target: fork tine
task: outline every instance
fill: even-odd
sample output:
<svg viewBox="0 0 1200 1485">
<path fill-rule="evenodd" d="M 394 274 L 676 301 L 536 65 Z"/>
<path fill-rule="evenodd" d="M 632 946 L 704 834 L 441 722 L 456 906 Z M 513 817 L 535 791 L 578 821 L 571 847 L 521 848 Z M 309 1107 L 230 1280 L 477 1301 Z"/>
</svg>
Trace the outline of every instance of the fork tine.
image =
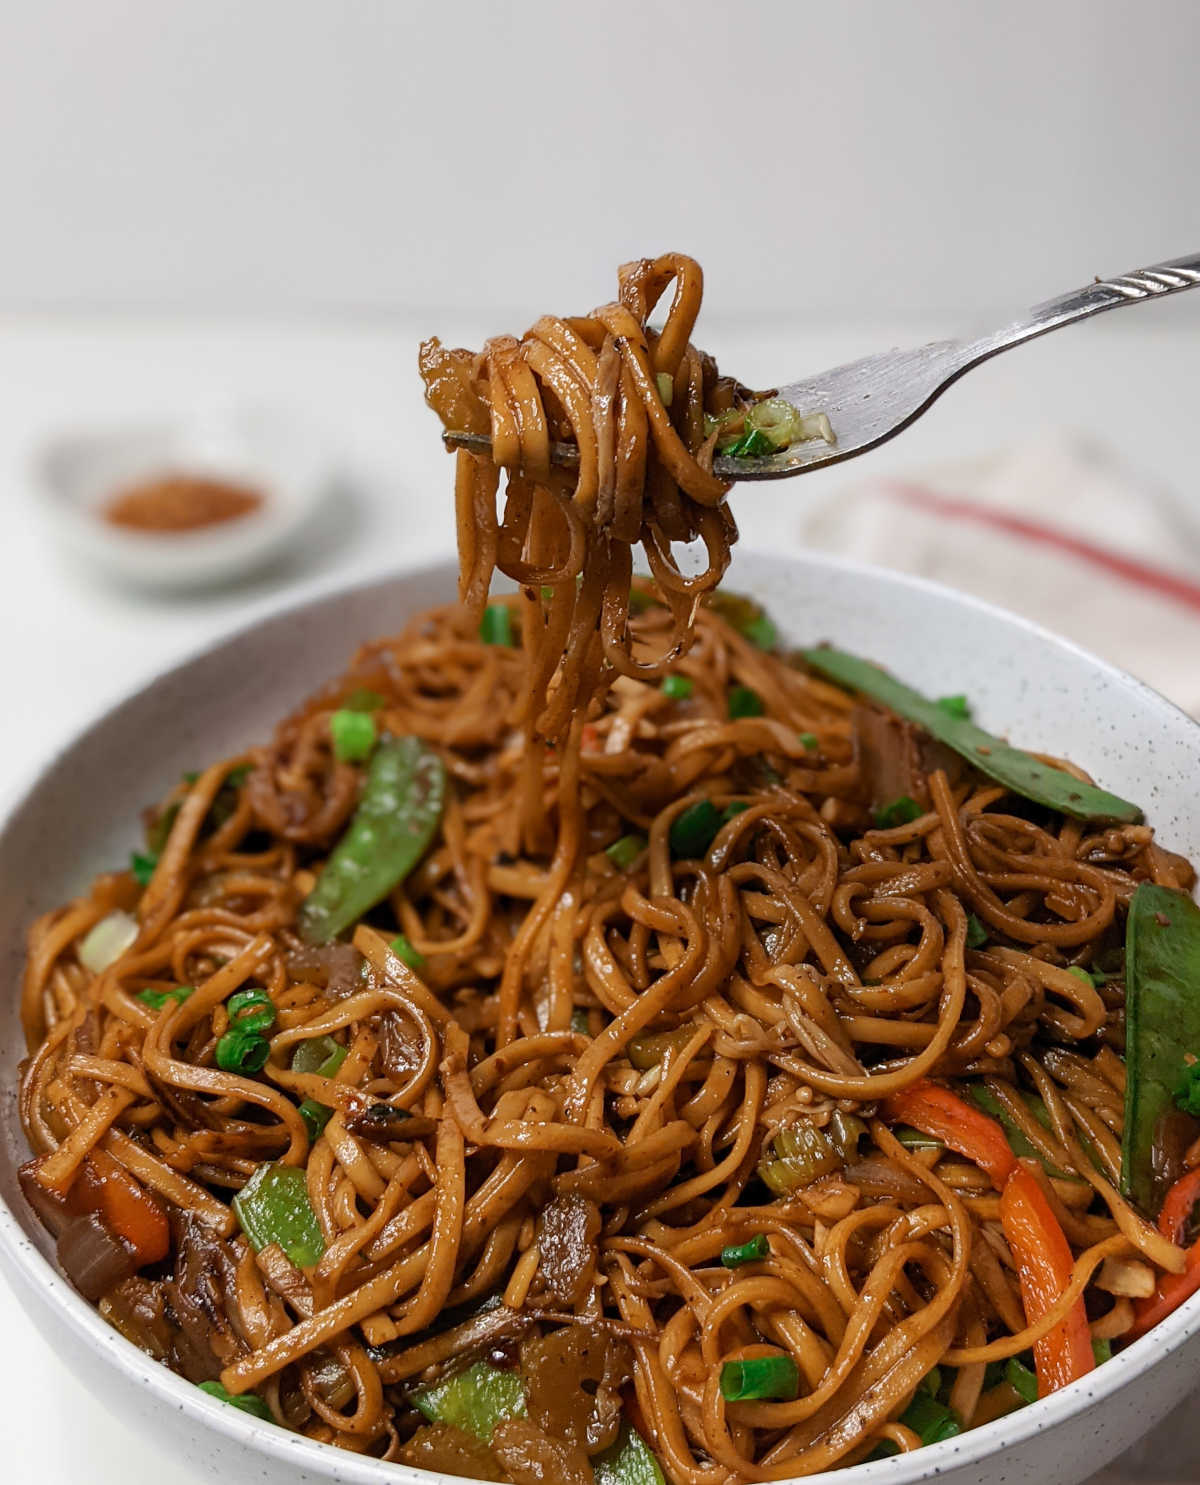
<svg viewBox="0 0 1200 1485">
<path fill-rule="evenodd" d="M 491 454 L 492 442 L 489 436 L 458 430 L 447 430 L 442 436 L 445 445 L 449 450 L 464 449 L 472 453 Z M 574 468 L 578 466 L 579 456 L 576 445 L 559 442 L 555 442 L 550 444 L 550 460 L 552 464 L 566 468 Z"/>
</svg>

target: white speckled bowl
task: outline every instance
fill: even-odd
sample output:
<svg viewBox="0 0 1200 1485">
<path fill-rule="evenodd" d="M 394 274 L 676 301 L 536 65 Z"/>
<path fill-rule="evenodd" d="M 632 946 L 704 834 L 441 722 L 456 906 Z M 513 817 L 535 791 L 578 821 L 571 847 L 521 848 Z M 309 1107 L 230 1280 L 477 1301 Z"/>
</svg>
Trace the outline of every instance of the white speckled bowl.
<svg viewBox="0 0 1200 1485">
<path fill-rule="evenodd" d="M 267 619 L 167 673 L 97 721 L 51 761 L 0 826 L 0 946 L 10 993 L 0 1012 L 0 1087 L 4 1092 L 0 1142 L 0 1262 L 34 1323 L 106 1405 L 183 1456 L 205 1464 L 214 1479 L 293 1485 L 315 1482 L 428 1485 L 428 1476 L 309 1443 L 210 1399 L 148 1359 L 108 1327 L 55 1271 L 47 1237 L 19 1198 L 15 1169 L 27 1155 L 18 1124 L 15 1088 L 21 1048 L 16 992 L 28 919 L 83 887 L 94 873 L 124 859 L 137 838 L 139 810 L 187 770 L 265 736 L 279 716 L 343 664 L 360 640 L 396 629 L 415 610 L 443 601 L 453 592 L 454 570 L 445 563 L 315 599 Z M 742 557 L 736 563 L 730 586 L 758 595 L 792 641 L 831 639 L 881 662 L 930 694 L 968 692 L 982 723 L 1020 743 L 1073 758 L 1111 789 L 1140 802 L 1166 845 L 1200 859 L 1200 728 L 1156 694 L 1084 652 L 1011 615 L 929 583 L 823 558 Z M 906 1485 L 939 1477 L 949 1485 L 1073 1485 L 1116 1457 L 1185 1397 L 1200 1373 L 1199 1295 L 1158 1328 L 1080 1384 L 955 1441 L 836 1474 L 837 1481 Z"/>
</svg>

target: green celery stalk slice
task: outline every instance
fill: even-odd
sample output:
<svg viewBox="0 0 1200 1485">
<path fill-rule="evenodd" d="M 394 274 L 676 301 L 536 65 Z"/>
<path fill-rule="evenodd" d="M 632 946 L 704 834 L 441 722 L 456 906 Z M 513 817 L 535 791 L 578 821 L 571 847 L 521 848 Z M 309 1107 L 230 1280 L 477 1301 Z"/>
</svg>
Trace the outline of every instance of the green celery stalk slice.
<svg viewBox="0 0 1200 1485">
<path fill-rule="evenodd" d="M 868 661 L 831 647 L 801 649 L 800 655 L 814 670 L 845 688 L 860 693 L 890 708 L 899 716 L 918 725 L 971 763 L 977 770 L 1033 802 L 1080 819 L 1139 824 L 1143 818 L 1141 807 L 1097 787 L 1083 782 L 988 733 L 968 719 L 956 717 Z"/>
<path fill-rule="evenodd" d="M 1158 1212 L 1166 1185 L 1154 1168 L 1153 1152 L 1160 1121 L 1175 1110 L 1174 1094 L 1184 1075 L 1186 1054 L 1200 1056 L 1200 907 L 1180 892 L 1143 881 L 1136 889 L 1129 907 L 1126 932 L 1126 1087 L 1121 1192 L 1150 1214 Z"/>
<path fill-rule="evenodd" d="M 518 1371 L 498 1368 L 485 1361 L 479 1361 L 439 1383 L 416 1392 L 410 1401 L 429 1421 L 447 1423 L 488 1443 L 498 1422 L 525 1415 L 526 1407 L 523 1378 Z"/>
<path fill-rule="evenodd" d="M 594 1457 L 591 1461 L 595 1477 L 595 1485 L 665 1485 L 664 1475 L 655 1456 L 639 1433 L 624 1422 L 618 1437 L 614 1444 Z"/>
</svg>

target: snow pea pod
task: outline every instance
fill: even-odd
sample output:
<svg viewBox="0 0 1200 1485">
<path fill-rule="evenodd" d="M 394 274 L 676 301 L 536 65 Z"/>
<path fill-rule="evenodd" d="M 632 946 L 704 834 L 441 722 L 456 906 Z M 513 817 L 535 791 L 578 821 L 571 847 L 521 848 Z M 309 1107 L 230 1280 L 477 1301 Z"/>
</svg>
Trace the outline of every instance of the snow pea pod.
<svg viewBox="0 0 1200 1485">
<path fill-rule="evenodd" d="M 800 656 L 811 668 L 841 686 L 885 705 L 899 716 L 922 727 L 926 732 L 970 762 L 977 770 L 1025 798 L 1056 811 L 1082 819 L 1136 824 L 1144 818 L 1140 807 L 1086 782 L 992 735 L 968 719 L 921 695 L 868 661 L 831 647 L 801 649 Z"/>
<path fill-rule="evenodd" d="M 375 750 L 366 773 L 361 799 L 347 830 L 331 854 L 315 886 L 300 909 L 298 928 L 301 937 L 309 944 L 327 943 L 355 923 L 403 880 L 424 855 L 437 830 L 444 806 L 446 779 L 443 761 L 417 737 L 385 738 Z"/>
<path fill-rule="evenodd" d="M 1183 893 L 1144 881 L 1136 888 L 1130 904 L 1126 932 L 1126 1086 L 1121 1191 L 1151 1215 L 1156 1213 L 1172 1176 L 1160 1167 L 1157 1153 L 1166 1121 L 1176 1117 L 1175 1096 L 1187 1072 L 1187 1056 L 1200 1057 L 1200 907 Z"/>
</svg>

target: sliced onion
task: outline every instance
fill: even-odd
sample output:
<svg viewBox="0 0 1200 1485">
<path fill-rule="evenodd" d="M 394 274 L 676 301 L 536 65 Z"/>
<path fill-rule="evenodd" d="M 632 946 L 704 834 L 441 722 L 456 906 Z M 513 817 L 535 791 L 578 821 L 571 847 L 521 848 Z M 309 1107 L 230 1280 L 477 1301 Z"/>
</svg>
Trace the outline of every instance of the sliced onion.
<svg viewBox="0 0 1200 1485">
<path fill-rule="evenodd" d="M 115 910 L 95 924 L 78 946 L 78 956 L 82 964 L 92 972 L 98 974 L 117 960 L 137 940 L 138 926 L 136 920 L 125 911 Z"/>
<path fill-rule="evenodd" d="M 64 1229 L 57 1243 L 57 1259 L 70 1280 L 89 1301 L 96 1302 L 108 1291 L 135 1273 L 137 1264 L 129 1248 L 108 1228 L 99 1216 L 91 1214 L 74 1218 Z"/>
</svg>

